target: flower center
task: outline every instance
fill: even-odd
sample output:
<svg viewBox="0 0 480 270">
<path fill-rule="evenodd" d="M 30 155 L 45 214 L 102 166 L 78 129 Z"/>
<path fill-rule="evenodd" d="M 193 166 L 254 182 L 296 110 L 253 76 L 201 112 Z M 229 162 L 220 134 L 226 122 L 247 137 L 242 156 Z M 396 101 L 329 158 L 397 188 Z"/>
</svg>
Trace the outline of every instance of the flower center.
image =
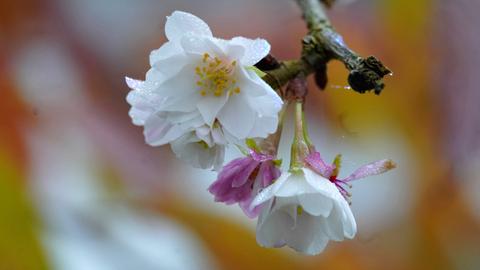
<svg viewBox="0 0 480 270">
<path fill-rule="evenodd" d="M 332 182 L 337 188 L 343 197 L 350 203 L 351 203 L 349 199 L 352 195 L 351 194 L 347 189 L 348 186 L 348 188 L 352 188 L 352 187 L 348 182 L 341 180 L 337 179 L 337 175 L 333 175 L 329 177 L 330 182 Z"/>
<path fill-rule="evenodd" d="M 236 87 L 236 81 L 234 78 L 235 68 L 238 62 L 234 61 L 230 63 L 225 62 L 217 57 L 211 57 L 208 53 L 204 53 L 202 63 L 195 68 L 195 73 L 198 79 L 196 83 L 199 88 L 199 92 L 201 96 L 205 96 L 212 95 L 218 97 L 222 96 L 225 93 L 229 94 L 234 93 L 238 94 L 242 90 L 238 87 Z"/>
</svg>

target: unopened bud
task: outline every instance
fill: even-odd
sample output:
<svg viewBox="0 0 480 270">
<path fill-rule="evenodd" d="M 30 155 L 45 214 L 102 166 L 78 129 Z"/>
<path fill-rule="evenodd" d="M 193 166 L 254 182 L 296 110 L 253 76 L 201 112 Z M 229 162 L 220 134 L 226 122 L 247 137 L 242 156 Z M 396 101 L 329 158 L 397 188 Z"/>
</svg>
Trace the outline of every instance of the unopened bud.
<svg viewBox="0 0 480 270">
<path fill-rule="evenodd" d="M 332 7 L 335 1 L 336 0 L 319 0 L 324 4 L 329 8 Z"/>
<path fill-rule="evenodd" d="M 269 54 L 266 56 L 255 65 L 257 68 L 263 71 L 267 71 L 276 69 L 280 67 L 280 63 L 279 62 L 273 55 Z"/>
<path fill-rule="evenodd" d="M 326 64 L 322 64 L 316 69 L 315 76 L 315 81 L 320 90 L 324 90 L 325 89 L 328 82 L 327 70 L 327 66 Z"/>
<path fill-rule="evenodd" d="M 359 67 L 351 71 L 348 78 L 348 81 L 353 90 L 360 93 L 364 93 L 368 91 L 374 90 L 375 94 L 379 95 L 384 88 L 384 84 L 382 81 L 383 77 L 391 73 L 391 71 L 387 68 L 378 60 L 375 57 L 371 56 L 361 60 Z"/>
</svg>

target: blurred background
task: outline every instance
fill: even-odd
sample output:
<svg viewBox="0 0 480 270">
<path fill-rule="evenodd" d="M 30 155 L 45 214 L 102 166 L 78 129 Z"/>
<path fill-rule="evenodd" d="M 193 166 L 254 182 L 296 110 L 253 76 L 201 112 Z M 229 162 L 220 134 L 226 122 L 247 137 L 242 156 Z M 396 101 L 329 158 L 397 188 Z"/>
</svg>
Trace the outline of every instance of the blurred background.
<svg viewBox="0 0 480 270">
<path fill-rule="evenodd" d="M 329 64 L 329 85 L 325 92 L 317 91 L 313 82 L 307 106 L 310 129 L 319 150 L 330 160 L 339 152 L 345 157 L 342 174 L 347 174 L 362 164 L 384 158 L 393 158 L 399 168 L 386 174 L 354 183 L 352 208 L 360 230 L 354 240 L 329 244 L 325 252 L 315 257 L 301 256 L 287 249 L 262 249 L 255 242 L 255 221 L 247 219 L 237 207 L 216 204 L 206 189 L 215 178 L 215 173 L 192 169 L 175 158 L 168 147 L 153 148 L 145 145 L 141 128 L 131 124 L 125 99 L 129 89 L 124 82 L 125 75 L 142 80 L 148 68 L 148 53 L 165 42 L 164 29 L 165 17 L 175 10 L 189 11 L 204 19 L 218 37 L 230 38 L 234 36 L 263 37 L 271 41 L 273 54 L 281 59 L 298 58 L 305 29 L 300 12 L 291 0 L 0 0 L 0 270 L 59 269 L 63 270 L 144 269 L 368 269 L 480 269 L 480 93 L 478 89 L 480 50 L 479 18 L 480 0 L 362 0 L 337 5 L 329 12 L 334 25 L 353 49 L 363 55 L 376 54 L 395 74 L 386 79 L 387 88 L 380 96 L 358 94 L 345 88 L 347 72 L 338 62 Z M 227 161 L 239 155 L 232 150 L 227 155 Z M 287 124 L 286 143 L 292 126 Z"/>
</svg>

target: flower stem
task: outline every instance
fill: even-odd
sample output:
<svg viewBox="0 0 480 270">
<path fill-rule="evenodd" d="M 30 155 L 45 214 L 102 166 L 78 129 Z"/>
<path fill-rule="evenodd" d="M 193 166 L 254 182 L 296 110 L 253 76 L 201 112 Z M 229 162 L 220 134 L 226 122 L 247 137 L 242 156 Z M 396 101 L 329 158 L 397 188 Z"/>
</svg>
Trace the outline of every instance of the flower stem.
<svg viewBox="0 0 480 270">
<path fill-rule="evenodd" d="M 310 138 L 308 131 L 307 123 L 305 115 L 305 111 L 303 109 L 302 113 L 303 129 L 303 136 L 310 152 L 315 151 L 315 147 Z"/>
<path fill-rule="evenodd" d="M 290 171 L 294 172 L 299 170 L 303 167 L 305 158 L 308 154 L 309 148 L 304 136 L 304 123 L 303 108 L 304 102 L 297 100 L 295 103 L 295 124 L 294 139 L 292 144 L 291 151 Z"/>
<path fill-rule="evenodd" d="M 279 120 L 276 132 L 272 134 L 271 134 L 264 140 L 260 143 L 260 147 L 264 153 L 269 154 L 275 156 L 277 155 L 279 145 L 283 129 L 286 108 L 287 108 L 289 104 L 288 100 L 283 106 L 279 113 Z"/>
</svg>

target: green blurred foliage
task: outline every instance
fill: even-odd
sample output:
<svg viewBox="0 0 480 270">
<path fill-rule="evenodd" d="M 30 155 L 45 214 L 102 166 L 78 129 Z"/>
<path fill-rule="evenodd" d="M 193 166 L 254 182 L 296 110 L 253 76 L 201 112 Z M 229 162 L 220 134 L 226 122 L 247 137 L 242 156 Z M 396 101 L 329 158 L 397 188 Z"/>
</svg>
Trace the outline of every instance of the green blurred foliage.
<svg viewBox="0 0 480 270">
<path fill-rule="evenodd" d="M 47 269 L 43 251 L 39 242 L 41 235 L 38 234 L 40 227 L 32 207 L 32 202 L 25 185 L 25 181 L 24 176 L 20 170 L 4 152 L 0 150 L 0 269 L 11 270 L 36 270 Z"/>
</svg>

